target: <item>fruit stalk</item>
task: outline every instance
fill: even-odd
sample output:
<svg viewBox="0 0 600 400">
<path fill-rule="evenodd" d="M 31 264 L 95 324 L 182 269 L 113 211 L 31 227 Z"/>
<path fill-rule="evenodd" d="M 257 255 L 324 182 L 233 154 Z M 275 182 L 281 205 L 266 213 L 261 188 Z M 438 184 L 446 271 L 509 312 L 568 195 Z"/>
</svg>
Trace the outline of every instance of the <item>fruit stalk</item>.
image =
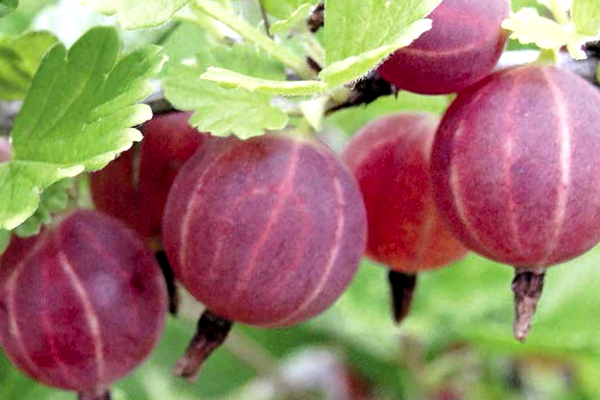
<svg viewBox="0 0 600 400">
<path fill-rule="evenodd" d="M 390 270 L 388 277 L 391 291 L 393 316 L 396 323 L 400 323 L 408 314 L 412 303 L 413 295 L 417 281 L 417 275 L 399 272 L 392 270 Z"/>
<path fill-rule="evenodd" d="M 524 343 L 530 331 L 532 319 L 534 315 L 542 293 L 545 274 L 543 270 L 517 270 L 511 286 L 514 294 L 515 304 L 515 320 L 513 330 L 515 338 Z"/>
<path fill-rule="evenodd" d="M 164 275 L 167 287 L 169 303 L 169 313 L 175 317 L 178 313 L 180 299 L 175 282 L 175 278 L 174 273 L 168 260 L 165 251 L 156 251 L 155 257 Z"/>
<path fill-rule="evenodd" d="M 202 315 L 197 324 L 197 330 L 188 347 L 184 355 L 178 361 L 174 367 L 173 371 L 174 375 L 186 378 L 192 383 L 196 381 L 204 362 L 226 339 L 232 327 L 233 322 L 220 317 L 207 309 Z"/>
</svg>

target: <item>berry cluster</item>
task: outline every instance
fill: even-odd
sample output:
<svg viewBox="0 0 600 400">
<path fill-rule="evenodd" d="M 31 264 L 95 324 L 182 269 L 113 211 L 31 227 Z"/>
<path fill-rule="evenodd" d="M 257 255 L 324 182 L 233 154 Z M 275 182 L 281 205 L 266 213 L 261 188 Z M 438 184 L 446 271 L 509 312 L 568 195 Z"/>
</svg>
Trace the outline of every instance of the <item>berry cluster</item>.
<svg viewBox="0 0 600 400">
<path fill-rule="evenodd" d="M 0 344 L 16 366 L 31 377 L 47 385 L 78 392 L 81 400 L 109 399 L 109 385 L 131 371 L 151 353 L 162 332 L 170 298 L 172 312 L 177 311 L 173 278 L 206 307 L 187 351 L 175 366 L 175 373 L 194 381 L 203 362 L 225 339 L 234 321 L 271 329 L 301 323 L 328 309 L 351 283 L 363 254 L 389 267 L 395 318 L 399 323 L 408 313 L 418 273 L 457 262 L 470 251 L 515 267 L 516 339 L 525 340 L 541 293 L 545 268 L 580 256 L 600 241 L 600 131 L 587 121 L 600 119 L 600 92 L 578 76 L 550 65 L 534 64 L 493 72 L 508 37 L 499 25 L 509 12 L 508 0 L 446 0 L 430 15 L 435 27 L 405 49 L 397 51 L 378 68 L 378 73 L 397 88 L 423 94 L 458 94 L 441 120 L 427 113 L 400 113 L 382 117 L 363 127 L 340 157 L 315 139 L 272 133 L 246 140 L 201 134 L 188 125 L 189 114 L 178 112 L 157 115 L 143 127 L 144 140 L 89 179 L 95 210 L 74 210 L 56 218 L 34 238 L 14 238 L 0 260 Z M 11 159 L 8 144 L 0 137 L 0 162 Z"/>
</svg>

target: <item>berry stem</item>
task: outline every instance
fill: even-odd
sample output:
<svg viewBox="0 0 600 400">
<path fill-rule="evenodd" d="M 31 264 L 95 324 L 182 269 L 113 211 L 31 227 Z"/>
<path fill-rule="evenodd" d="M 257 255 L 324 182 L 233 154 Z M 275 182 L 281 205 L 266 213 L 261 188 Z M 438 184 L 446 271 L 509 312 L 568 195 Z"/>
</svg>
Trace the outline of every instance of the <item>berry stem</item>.
<svg viewBox="0 0 600 400">
<path fill-rule="evenodd" d="M 98 388 L 88 391 L 78 393 L 78 400 L 111 400 L 110 389 L 103 387 Z"/>
<path fill-rule="evenodd" d="M 393 318 L 396 323 L 400 323 L 409 313 L 417 280 L 417 274 L 407 274 L 391 270 L 390 271 L 388 276 L 392 298 Z"/>
<path fill-rule="evenodd" d="M 542 293 L 545 274 L 543 271 L 535 270 L 517 270 L 511 286 L 514 293 L 515 305 L 515 320 L 513 330 L 515 338 L 524 343 L 530 331 L 532 319 L 535 313 L 537 305 Z"/>
<path fill-rule="evenodd" d="M 188 379 L 188 381 L 192 383 L 196 381 L 204 361 L 225 341 L 232 327 L 233 322 L 220 317 L 208 310 L 206 310 L 202 315 L 198 322 L 196 333 L 192 339 L 184 355 L 178 361 L 172 370 L 174 374 Z"/>
<path fill-rule="evenodd" d="M 166 282 L 169 299 L 169 313 L 175 317 L 178 313 L 180 299 L 175 282 L 175 276 L 167 257 L 166 252 L 161 250 L 156 252 L 155 255 L 157 261 L 163 273 Z"/>
</svg>

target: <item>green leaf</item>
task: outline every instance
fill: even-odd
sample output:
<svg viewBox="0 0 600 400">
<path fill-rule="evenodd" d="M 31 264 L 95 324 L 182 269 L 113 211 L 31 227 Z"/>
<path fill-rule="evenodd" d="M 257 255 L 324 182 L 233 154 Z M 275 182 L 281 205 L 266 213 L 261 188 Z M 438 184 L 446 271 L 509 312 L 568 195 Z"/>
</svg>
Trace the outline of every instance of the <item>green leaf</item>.
<svg viewBox="0 0 600 400">
<path fill-rule="evenodd" d="M 40 231 L 42 225 L 50 223 L 52 219 L 52 214 L 65 210 L 69 202 L 69 196 L 67 192 L 73 185 L 72 179 L 64 179 L 64 180 L 54 183 L 43 192 L 40 199 L 40 205 L 33 215 L 15 229 L 14 233 L 21 237 L 27 237 L 37 235 Z"/>
<path fill-rule="evenodd" d="M 200 80 L 200 76 L 211 66 L 216 66 L 229 69 L 241 74 L 267 80 L 284 82 L 285 72 L 280 64 L 257 50 L 252 45 L 238 44 L 230 47 L 208 42 L 204 51 L 198 54 L 195 60 L 187 60 L 186 64 L 168 63 L 165 70 L 163 82 L 167 99 L 179 109 L 197 111 L 189 121 L 200 130 L 223 136 L 234 134 L 242 138 L 246 138 L 263 134 L 265 129 L 278 130 L 286 126 L 288 119 L 285 113 L 271 104 L 272 95 L 235 88 L 225 88 L 216 83 Z"/>
<path fill-rule="evenodd" d="M 12 230 L 21 224 L 35 213 L 39 205 L 40 199 L 44 190 L 54 183 L 62 179 L 75 176 L 84 170 L 83 166 L 63 167 L 50 163 L 31 162 L 14 160 L 10 163 L 0 164 L 0 186 L 2 190 L 0 194 L 0 229 Z"/>
<path fill-rule="evenodd" d="M 0 0 L 0 18 L 4 17 L 13 12 L 17 9 L 18 5 L 18 0 Z"/>
<path fill-rule="evenodd" d="M 571 12 L 572 19 L 578 32 L 585 35 L 594 36 L 598 35 L 600 28 L 600 0 L 574 0 Z"/>
<path fill-rule="evenodd" d="M 151 118 L 151 109 L 146 105 L 135 104 L 153 92 L 148 80 L 160 70 L 164 58 L 156 46 L 145 47 L 124 57 L 118 63 L 119 40 L 115 29 L 100 26 L 91 30 L 73 45 L 68 54 L 62 45 L 55 46 L 45 57 L 34 78 L 31 88 L 15 121 L 11 135 L 13 158 L 11 163 L 0 165 L 0 186 L 4 187 L 0 194 L 0 228 L 13 229 L 22 223 L 36 211 L 43 191 L 59 180 L 77 175 L 86 169 L 93 170 L 101 168 L 136 141 L 141 139 L 140 132 L 132 128 Z"/>
<path fill-rule="evenodd" d="M 283 129 L 287 124 L 288 119 L 285 113 L 271 104 L 271 96 L 263 93 L 251 92 L 241 89 L 226 89 L 214 83 L 198 80 L 201 70 L 194 66 L 180 64 L 178 65 L 167 66 L 167 77 L 164 81 L 165 95 L 173 105 L 179 109 L 196 111 L 190 120 L 190 124 L 205 132 L 210 132 L 215 135 L 224 136 L 234 134 L 243 139 L 264 134 L 264 129 L 275 130 Z"/>
<path fill-rule="evenodd" d="M 437 0 L 412 0 L 398 1 L 376 0 L 350 0 L 346 1 L 328 0 L 326 4 L 326 20 L 324 32 L 324 42 L 326 53 L 327 67 L 321 75 L 331 87 L 359 78 L 375 67 L 386 57 L 395 50 L 408 45 L 416 38 L 431 27 L 430 22 L 422 21 L 441 1 Z"/>
<path fill-rule="evenodd" d="M 269 93 L 286 96 L 305 96 L 317 94 L 327 89 L 326 83 L 316 81 L 275 81 L 256 78 L 241 74 L 222 68 L 211 67 L 199 78 L 209 81 L 215 82 L 225 87 L 240 88 L 255 92 Z"/>
<path fill-rule="evenodd" d="M 363 53 L 357 56 L 352 56 L 342 60 L 333 63 L 324 68 L 319 75 L 322 79 L 326 81 L 329 87 L 335 87 L 360 78 L 377 65 L 386 57 L 396 50 L 409 45 L 414 40 L 422 34 L 430 29 L 432 25 L 430 20 L 420 20 L 415 22 L 411 25 L 403 32 L 399 36 L 395 41 L 388 45 L 384 45 L 375 49 Z"/>
<path fill-rule="evenodd" d="M 313 5 L 306 3 L 299 6 L 287 19 L 278 21 L 271 26 L 270 31 L 273 34 L 278 34 L 284 32 L 286 32 L 299 27 L 302 29 L 306 30 L 307 28 L 306 20 L 310 15 L 312 11 Z"/>
<path fill-rule="evenodd" d="M 7 39 L 0 39 L 0 99 L 9 100 L 15 100 L 24 98 L 28 90 L 34 75 L 43 57 L 47 52 L 57 41 L 55 36 L 47 32 L 31 32 L 13 40 Z"/>
<path fill-rule="evenodd" d="M 410 26 L 430 13 L 442 1 L 438 0 L 409 0 L 399 1 L 377 0 L 349 0 L 345 1 L 329 0 L 326 3 L 326 21 L 324 29 L 324 42 L 327 55 L 327 64 L 330 65 L 334 63 L 351 57 L 355 57 L 378 48 L 400 41 L 402 36 L 405 35 Z"/>
<path fill-rule="evenodd" d="M 78 0 L 82 4 L 91 7 L 98 12 L 107 15 L 116 15 L 122 28 L 126 30 L 157 27 L 168 21 L 175 13 L 189 2 L 189 0 L 146 0 L 142 1 L 136 0 Z"/>
<path fill-rule="evenodd" d="M 557 50 L 562 46 L 566 45 L 572 57 L 576 59 L 582 59 L 586 58 L 585 52 L 581 49 L 582 45 L 588 41 L 593 39 L 593 37 L 582 35 L 574 31 L 573 25 L 561 25 L 549 19 L 540 16 L 536 10 L 531 8 L 523 8 L 515 13 L 511 13 L 510 18 L 501 23 L 503 28 L 512 31 L 510 38 L 518 40 L 523 44 L 533 43 L 540 48 L 545 49 Z"/>
<path fill-rule="evenodd" d="M 312 6 L 319 2 L 316 0 L 309 1 L 307 0 L 261 0 L 264 7 L 267 12 L 272 15 L 280 19 L 286 19 L 293 13 L 305 4 Z"/>
</svg>

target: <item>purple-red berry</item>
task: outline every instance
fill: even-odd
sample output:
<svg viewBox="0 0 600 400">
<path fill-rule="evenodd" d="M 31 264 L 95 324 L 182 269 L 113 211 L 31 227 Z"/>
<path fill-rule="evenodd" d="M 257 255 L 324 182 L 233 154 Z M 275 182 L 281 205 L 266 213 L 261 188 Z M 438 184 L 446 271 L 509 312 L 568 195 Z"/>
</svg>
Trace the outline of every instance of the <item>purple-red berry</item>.
<svg viewBox="0 0 600 400">
<path fill-rule="evenodd" d="M 160 248 L 161 224 L 163 211 L 169 190 L 180 168 L 194 153 L 207 137 L 188 125 L 189 113 L 174 112 L 155 116 L 143 126 L 144 139 L 101 170 L 90 175 L 90 183 L 93 200 L 97 209 L 123 221 L 133 228 L 156 248 Z"/>
<path fill-rule="evenodd" d="M 515 292 L 522 292 L 533 284 L 539 288 L 527 293 L 541 292 L 541 277 L 546 267 L 570 260 L 584 253 L 600 241 L 600 129 L 592 122 L 600 120 L 600 94 L 596 88 L 573 73 L 550 66 L 530 65 L 498 72 L 460 93 L 446 113 L 438 129 L 432 155 L 432 168 L 435 198 L 454 234 L 469 248 L 491 259 L 515 266 L 522 277 L 514 282 Z M 517 338 L 524 339 L 529 326 L 516 327 Z"/>
<path fill-rule="evenodd" d="M 368 221 L 368 238 L 366 254 L 371 258 L 399 272 L 414 273 L 443 266 L 458 260 L 466 255 L 466 249 L 450 232 L 434 204 L 430 175 L 430 153 L 438 121 L 436 116 L 424 113 L 399 113 L 374 120 L 360 130 L 347 147 L 342 157 L 357 179 L 365 202 Z"/>
<path fill-rule="evenodd" d="M 0 342 L 6 354 L 18 368 L 33 379 L 50 386 L 79 392 L 82 398 L 104 399 L 106 391 L 112 382 L 128 374 L 146 358 L 155 346 L 163 330 L 167 308 L 167 297 L 164 279 L 153 255 L 135 233 L 117 220 L 97 212 L 80 210 L 67 215 L 54 225 L 47 226 L 40 235 L 24 239 L 14 237 L 0 261 Z"/>
<path fill-rule="evenodd" d="M 187 162 L 170 191 L 163 219 L 163 242 L 176 276 L 189 292 L 214 313 L 229 320 L 260 326 L 279 327 L 302 322 L 322 312 L 336 300 L 353 278 L 365 246 L 366 226 L 364 205 L 354 179 L 338 158 L 322 145 L 279 135 L 267 135 L 243 141 L 231 138 L 220 146 L 206 146 Z"/>
<path fill-rule="evenodd" d="M 376 119 L 361 129 L 344 151 L 343 158 L 358 181 L 366 206 L 368 222 L 368 238 L 366 255 L 387 266 L 393 271 L 390 275 L 396 320 L 400 321 L 408 312 L 417 273 L 453 263 L 466 255 L 467 250 L 451 233 L 434 204 L 430 173 L 430 153 L 439 118 L 429 113 L 399 113 Z"/>
<path fill-rule="evenodd" d="M 509 0 L 444 0 L 428 17 L 433 21 L 432 29 L 426 32 L 410 45 L 395 52 L 378 68 L 379 74 L 386 80 L 401 89 L 422 94 L 446 94 L 458 91 L 477 82 L 490 73 L 498 61 L 508 38 L 508 32 L 501 28 L 502 21 L 507 18 L 510 9 Z"/>
</svg>

